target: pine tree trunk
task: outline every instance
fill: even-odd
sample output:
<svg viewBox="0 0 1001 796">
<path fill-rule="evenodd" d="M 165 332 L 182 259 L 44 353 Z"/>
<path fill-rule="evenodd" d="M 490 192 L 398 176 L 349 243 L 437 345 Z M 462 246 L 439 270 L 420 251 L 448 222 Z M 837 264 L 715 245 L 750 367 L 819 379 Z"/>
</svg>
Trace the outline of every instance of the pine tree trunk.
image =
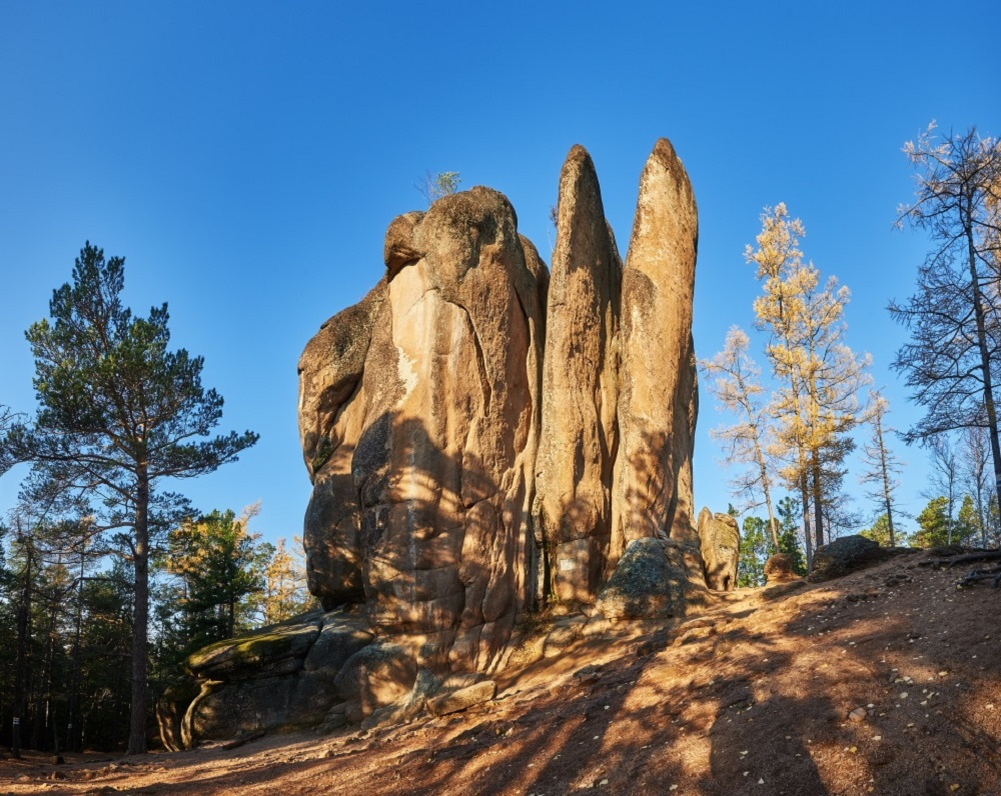
<svg viewBox="0 0 1001 796">
<path fill-rule="evenodd" d="M 69 700 L 67 722 L 66 749 L 71 752 L 80 750 L 76 740 L 82 725 L 79 721 L 79 711 L 81 681 L 82 623 L 83 590 L 85 579 L 85 552 L 82 546 L 80 557 L 80 569 L 77 593 L 77 601 L 75 621 L 75 636 L 73 656 L 73 672 Z"/>
<path fill-rule="evenodd" d="M 145 466 L 140 464 L 138 471 L 135 524 L 135 550 L 134 573 L 135 609 L 133 628 L 132 669 L 130 728 L 127 754 L 144 754 L 147 750 L 146 727 L 147 673 L 147 648 L 149 590 L 148 573 L 149 546 L 148 517 L 150 484 Z"/>
<path fill-rule="evenodd" d="M 25 698 L 26 660 L 32 593 L 32 567 L 33 545 L 29 536 L 26 552 L 26 559 L 23 590 L 18 612 L 17 648 L 15 662 L 12 731 L 12 755 L 15 759 L 20 758 L 22 724 L 25 717 Z M 18 539 L 22 539 L 21 522 L 18 518 Z"/>
<path fill-rule="evenodd" d="M 879 448 L 880 461 L 885 509 L 888 521 L 889 543 L 890 548 L 895 546 L 895 535 L 892 516 L 892 506 L 890 482 L 890 477 L 887 464 L 887 453 L 885 445 L 881 419 L 877 416 L 876 426 Z"/>
</svg>

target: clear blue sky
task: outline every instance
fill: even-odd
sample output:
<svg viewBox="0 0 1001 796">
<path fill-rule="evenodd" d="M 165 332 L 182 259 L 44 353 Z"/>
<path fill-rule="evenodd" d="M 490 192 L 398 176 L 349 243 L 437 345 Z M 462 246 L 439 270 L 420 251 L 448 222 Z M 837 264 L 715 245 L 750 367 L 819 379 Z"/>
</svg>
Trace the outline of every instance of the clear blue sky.
<svg viewBox="0 0 1001 796">
<path fill-rule="evenodd" d="M 484 183 L 509 195 L 523 231 L 549 259 L 549 216 L 564 155 L 575 142 L 589 149 L 599 172 L 606 210 L 625 255 L 641 167 L 658 136 L 670 137 L 691 175 L 701 214 L 694 331 L 699 357 L 717 352 L 731 323 L 750 329 L 757 284 L 741 253 L 758 231 L 761 208 L 783 201 L 806 224 L 805 255 L 851 288 L 849 343 L 874 355 L 874 379 L 887 387 L 896 426 L 917 417 L 888 363 L 905 337 L 884 311 L 889 298 L 908 296 L 926 244 L 917 233 L 891 231 L 896 206 L 909 199 L 913 186 L 900 146 L 936 117 L 942 126 L 1001 134 L 1001 84 L 992 33 L 1001 26 L 1001 3 L 977 0 L 950 9 L 945 3 L 611 3 L 36 2 L 1 0 L 0 13 L 0 402 L 33 412 L 32 361 L 22 332 L 47 313 L 51 290 L 69 279 L 74 258 L 86 239 L 126 259 L 126 301 L 138 312 L 167 300 L 174 343 L 206 358 L 204 381 L 227 398 L 221 431 L 254 429 L 262 440 L 238 462 L 184 487 L 204 510 L 264 502 L 256 527 L 270 538 L 298 534 L 310 489 L 298 446 L 296 361 L 305 343 L 325 319 L 361 297 L 380 278 L 383 234 L 393 216 L 424 204 L 413 185 L 425 171 L 459 170 L 465 187 Z M 696 503 L 726 509 L 726 477 L 707 431 L 721 420 L 703 392 L 695 468 Z M 914 513 L 923 505 L 924 453 L 899 446 L 908 463 L 904 501 Z M 12 506 L 21 469 L 0 480 L 0 512 Z"/>
</svg>

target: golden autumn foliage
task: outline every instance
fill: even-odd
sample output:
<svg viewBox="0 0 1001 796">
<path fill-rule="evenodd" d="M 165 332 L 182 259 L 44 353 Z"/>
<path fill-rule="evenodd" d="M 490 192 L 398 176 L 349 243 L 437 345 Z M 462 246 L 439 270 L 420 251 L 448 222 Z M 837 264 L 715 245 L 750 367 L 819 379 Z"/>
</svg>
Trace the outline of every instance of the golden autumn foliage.
<svg viewBox="0 0 1001 796">
<path fill-rule="evenodd" d="M 756 248 L 747 245 L 744 258 L 755 267 L 764 292 L 754 302 L 757 327 L 769 334 L 766 354 L 778 386 L 771 403 L 771 413 L 777 424 L 770 454 L 783 461 L 782 475 L 791 487 L 800 491 L 804 508 L 812 503 L 816 545 L 824 544 L 824 508 L 829 504 L 844 475 L 844 459 L 855 447 L 849 434 L 864 418 L 858 392 L 868 383 L 869 356 L 855 354 L 845 342 L 844 311 L 851 293 L 833 277 L 822 283 L 819 270 L 810 262 L 805 262 L 798 241 L 806 234 L 801 220 L 790 218 L 786 206 L 781 204 L 761 214 L 762 231 L 756 238 Z M 809 516 L 803 518 L 809 528 Z"/>
</svg>

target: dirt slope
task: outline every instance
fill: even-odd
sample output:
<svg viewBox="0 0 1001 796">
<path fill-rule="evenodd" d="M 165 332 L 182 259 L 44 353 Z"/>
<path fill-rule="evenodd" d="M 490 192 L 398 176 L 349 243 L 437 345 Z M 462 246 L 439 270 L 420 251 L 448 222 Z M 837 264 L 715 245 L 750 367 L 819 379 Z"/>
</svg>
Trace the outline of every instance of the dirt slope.
<svg viewBox="0 0 1001 796">
<path fill-rule="evenodd" d="M 674 627 L 617 626 L 608 634 L 577 641 L 563 656 L 541 660 L 507 678 L 496 701 L 454 715 L 391 728 L 322 737 L 306 735 L 262 738 L 228 752 L 218 748 L 129 759 L 74 756 L 64 765 L 53 765 L 48 757 L 0 761 L 0 794 L 309 794 L 529 794 L 553 796 L 591 789 L 610 794 L 698 794 L 702 796 L 753 794 L 1001 795 L 1001 593 L 985 584 L 957 591 L 958 570 L 931 571 L 915 553 L 826 584 L 801 586 L 783 594 L 755 589 L 724 596 L 703 616 Z M 848 715 L 858 707 L 866 712 L 857 722 Z"/>
</svg>

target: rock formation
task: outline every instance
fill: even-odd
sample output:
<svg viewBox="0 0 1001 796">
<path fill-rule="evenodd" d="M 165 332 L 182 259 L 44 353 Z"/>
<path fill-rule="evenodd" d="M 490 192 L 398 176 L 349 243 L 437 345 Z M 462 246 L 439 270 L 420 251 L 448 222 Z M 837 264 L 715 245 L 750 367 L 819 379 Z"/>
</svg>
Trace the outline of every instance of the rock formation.
<svg viewBox="0 0 1001 796">
<path fill-rule="evenodd" d="M 705 581 L 709 588 L 721 591 L 731 591 L 736 588 L 740 541 L 739 528 L 735 518 L 725 513 L 714 514 L 704 507 L 700 513 L 698 520 L 698 531 L 705 574 Z"/>
<path fill-rule="evenodd" d="M 304 460 L 314 486 L 303 531 L 310 588 L 325 610 L 296 631 L 280 629 L 264 668 L 281 710 L 292 711 L 307 694 L 311 701 L 301 714 L 324 726 L 402 717 L 426 708 L 442 714 L 494 692 L 482 677 L 503 667 L 517 620 L 543 598 L 595 604 L 612 619 L 680 614 L 706 590 L 692 513 L 691 461 L 697 402 L 691 323 L 698 216 L 688 176 L 667 140 L 660 140 L 642 172 L 636 216 L 625 269 L 605 217 L 594 167 L 585 149 L 574 146 L 561 173 L 552 277 L 529 241 L 518 234 L 515 212 L 503 194 L 481 187 L 441 198 L 425 213 L 406 213 L 389 224 L 384 247 L 385 276 L 362 301 L 325 322 L 300 359 L 299 421 Z M 242 683 L 234 642 L 190 666 L 207 684 L 186 710 L 179 703 L 163 713 L 163 723 L 186 744 L 221 732 L 222 702 L 230 695 L 227 727 L 275 726 L 272 709 Z"/>
<path fill-rule="evenodd" d="M 766 579 L 766 583 L 770 586 L 789 582 L 798 579 L 793 567 L 793 557 L 786 553 L 776 553 L 769 557 L 765 563 L 763 570 Z"/>
<path fill-rule="evenodd" d="M 618 409 L 620 449 L 616 457 L 614 478 L 612 560 L 616 559 L 632 539 L 669 535 L 681 543 L 695 544 L 690 470 L 697 399 L 691 325 L 698 229 L 696 204 L 689 178 L 668 140 L 659 139 L 641 175 L 638 203 L 622 283 L 621 377 Z"/>
<path fill-rule="evenodd" d="M 614 458 L 617 450 L 618 349 L 619 307 L 622 264 L 610 229 L 605 219 L 597 178 L 591 158 L 581 146 L 572 147 L 561 174 L 557 218 L 557 229 L 547 305 L 545 353 L 543 368 L 542 423 L 535 485 L 537 520 L 543 544 L 551 553 L 553 595 L 558 599 L 591 602 L 605 577 L 611 538 L 611 495 Z"/>
<path fill-rule="evenodd" d="M 883 559 L 889 554 L 890 549 L 883 549 L 874 541 L 859 535 L 849 535 L 819 547 L 815 550 L 808 579 L 812 582 L 819 582 L 839 577 Z"/>
<path fill-rule="evenodd" d="M 517 233 L 514 209 L 500 193 L 479 187 L 438 200 L 426 214 L 409 213 L 390 224 L 385 243 L 386 279 L 357 307 L 335 316 L 307 346 L 299 364 L 301 433 L 306 463 L 315 484 L 303 535 L 311 586 L 327 608 L 364 601 L 376 633 L 428 634 L 458 666 L 481 670 L 495 664 L 519 612 L 530 605 L 535 586 L 525 562 L 531 557 L 530 513 L 541 400 L 542 327 L 547 274 L 533 246 Z"/>
</svg>

